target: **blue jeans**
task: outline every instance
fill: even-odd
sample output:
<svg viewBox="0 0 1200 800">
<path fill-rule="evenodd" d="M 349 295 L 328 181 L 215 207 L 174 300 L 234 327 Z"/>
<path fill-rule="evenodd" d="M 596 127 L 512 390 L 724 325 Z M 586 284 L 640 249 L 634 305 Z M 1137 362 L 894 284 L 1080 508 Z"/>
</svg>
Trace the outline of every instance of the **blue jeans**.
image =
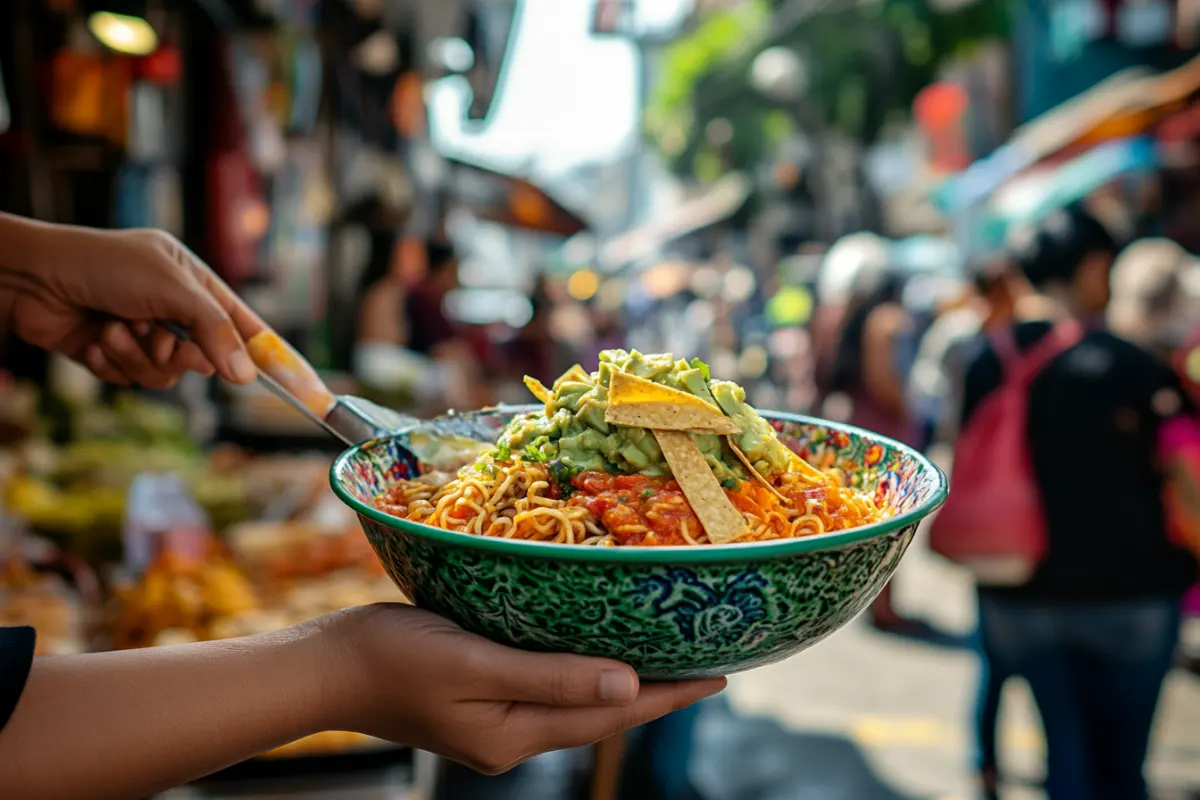
<svg viewBox="0 0 1200 800">
<path fill-rule="evenodd" d="M 1170 599 L 1096 605 L 1046 605 L 999 599 L 984 593 L 980 602 L 981 629 L 986 640 L 985 648 L 1000 671 L 1027 679 L 1042 718 L 1047 744 L 1046 792 L 1050 800 L 1145 800 L 1147 793 L 1143 768 L 1161 686 L 1172 664 L 1180 628 L 1180 603 Z"/>
<path fill-rule="evenodd" d="M 1003 687 L 1009 676 L 997 664 L 995 656 L 988 651 L 989 638 L 983 629 L 986 623 L 981 614 L 974 642 L 979 662 L 979 675 L 976 690 L 973 724 L 974 728 L 975 765 L 977 771 L 994 771 L 998 768 L 997 728 Z M 977 596 L 978 604 L 982 609 L 983 596 Z"/>
</svg>

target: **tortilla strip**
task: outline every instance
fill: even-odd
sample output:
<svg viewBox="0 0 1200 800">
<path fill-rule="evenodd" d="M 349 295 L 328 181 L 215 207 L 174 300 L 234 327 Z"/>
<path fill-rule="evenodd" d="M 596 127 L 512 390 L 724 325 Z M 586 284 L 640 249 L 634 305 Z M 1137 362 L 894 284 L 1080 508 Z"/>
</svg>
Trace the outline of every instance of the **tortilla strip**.
<svg viewBox="0 0 1200 800">
<path fill-rule="evenodd" d="M 562 383 L 571 382 L 588 382 L 590 379 L 590 375 L 581 365 L 577 363 L 570 368 L 555 380 L 552 387 L 556 392 Z"/>
<path fill-rule="evenodd" d="M 686 406 L 705 409 L 711 413 L 724 416 L 724 412 L 715 405 L 687 392 L 671 388 L 647 379 L 623 372 L 614 372 L 610 377 L 608 399 L 610 404 L 627 404 L 647 402 L 671 402 Z"/>
<path fill-rule="evenodd" d="M 652 381 L 625 373 L 618 372 L 611 374 L 605 420 L 618 425 L 656 429 L 720 434 L 739 433 L 740 429 L 720 408 L 689 393 L 657 384 Z"/>
<path fill-rule="evenodd" d="M 829 480 L 829 476 L 817 468 L 810 464 L 793 451 L 792 454 L 793 458 L 790 467 L 792 472 L 801 473 L 815 482 L 825 485 Z"/>
<path fill-rule="evenodd" d="M 703 455 L 689 433 L 677 431 L 653 430 L 655 437 L 674 477 L 713 544 L 726 544 L 734 541 L 748 532 L 749 527 L 745 519 L 724 492 Z"/>
<path fill-rule="evenodd" d="M 523 379 L 525 385 L 534 396 L 538 400 L 544 404 L 550 402 L 553 396 L 551 392 L 537 379 L 527 375 Z"/>
<path fill-rule="evenodd" d="M 710 410 L 688 406 L 679 406 L 672 402 L 656 402 L 629 403 L 617 405 L 610 403 L 605 413 L 605 421 L 620 426 L 662 430 L 723 435 L 740 433 L 740 429 L 732 419 L 723 415 L 714 416 Z"/>
<path fill-rule="evenodd" d="M 752 477 L 762 486 L 772 493 L 780 500 L 786 502 L 786 498 L 757 471 L 750 460 L 740 448 L 732 436 L 728 436 L 727 440 L 731 449 Z"/>
</svg>

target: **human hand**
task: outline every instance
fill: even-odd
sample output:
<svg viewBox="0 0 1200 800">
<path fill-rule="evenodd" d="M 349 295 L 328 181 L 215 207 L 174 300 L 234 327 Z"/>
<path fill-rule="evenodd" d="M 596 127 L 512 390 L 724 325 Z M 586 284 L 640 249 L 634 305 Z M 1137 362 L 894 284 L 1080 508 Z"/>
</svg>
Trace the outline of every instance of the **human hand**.
<svg viewBox="0 0 1200 800">
<path fill-rule="evenodd" d="M 239 385 L 253 381 L 257 374 L 243 342 L 267 327 L 212 271 L 175 238 L 159 230 L 105 230 L 42 224 L 0 214 L 0 237 L 9 252 L 0 254 L 0 288 L 12 291 L 10 319 L 13 333 L 30 343 L 63 354 L 89 367 L 97 376 L 112 383 L 157 389 L 170 387 L 185 371 L 193 370 L 208 375 L 215 373 Z M 173 323 L 187 331 L 191 341 L 182 341 L 159 323 Z"/>
<path fill-rule="evenodd" d="M 331 728 L 355 731 L 437 753 L 487 774 L 498 774 L 542 752 L 585 745 L 658 718 L 723 690 L 726 679 L 640 685 L 632 668 L 617 662 L 571 655 L 533 653 L 505 647 L 465 631 L 449 621 L 417 608 L 396 604 L 354 608 L 325 619 L 321 638 L 334 641 L 322 668 L 327 678 L 325 696 L 332 709 L 328 723 Z"/>
</svg>

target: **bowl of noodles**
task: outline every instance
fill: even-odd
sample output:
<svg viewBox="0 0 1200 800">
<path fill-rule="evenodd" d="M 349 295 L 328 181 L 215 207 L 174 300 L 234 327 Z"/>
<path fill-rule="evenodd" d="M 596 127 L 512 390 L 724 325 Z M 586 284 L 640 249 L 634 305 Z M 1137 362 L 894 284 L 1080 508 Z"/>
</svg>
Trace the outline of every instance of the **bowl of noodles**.
<svg viewBox="0 0 1200 800">
<path fill-rule="evenodd" d="M 623 660 L 647 679 L 679 679 L 730 674 L 781 660 L 825 638 L 866 608 L 892 576 L 920 521 L 939 507 L 947 495 L 945 476 L 921 454 L 897 442 L 847 425 L 750 408 L 740 386 L 713 378 L 704 363 L 617 350 L 603 352 L 596 373 L 574 367 L 549 386 L 526 379 L 537 404 L 450 415 L 352 448 L 336 459 L 330 474 L 335 493 L 354 510 L 389 575 L 410 600 L 497 642 L 530 650 L 571 652 Z M 409 447 L 420 436 L 425 459 L 430 438 L 478 441 L 473 452 L 455 444 L 453 464 L 421 462 Z"/>
</svg>

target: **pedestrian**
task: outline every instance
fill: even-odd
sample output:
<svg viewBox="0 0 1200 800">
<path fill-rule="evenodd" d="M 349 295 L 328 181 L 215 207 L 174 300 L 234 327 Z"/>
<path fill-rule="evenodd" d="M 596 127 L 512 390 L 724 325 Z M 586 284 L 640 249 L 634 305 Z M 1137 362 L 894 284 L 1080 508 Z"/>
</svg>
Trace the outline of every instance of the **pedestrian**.
<svg viewBox="0 0 1200 800">
<path fill-rule="evenodd" d="M 629 666 L 605 660 L 513 650 L 467 633 L 450 622 L 411 606 L 382 605 L 350 609 L 272 634 L 235 640 L 77 656 L 33 658 L 35 634 L 32 628 L 0 628 L 0 797 L 28 798 L 139 797 L 194 779 L 292 740 L 323 730 L 354 731 L 438 753 L 483 771 L 500 772 L 540 752 L 588 744 L 686 706 L 723 688 L 724 680 L 641 685 Z M 152 230 L 104 231 L 39 223 L 0 213 L 0 344 L 10 334 L 82 362 L 103 380 L 154 388 L 168 387 L 187 370 L 219 375 L 240 385 L 256 380 L 256 371 L 243 342 L 266 327 L 213 273 L 171 236 Z M 155 323 L 168 321 L 185 328 L 191 341 L 182 341 Z"/>
<path fill-rule="evenodd" d="M 922 338 L 917 361 L 909 377 L 909 394 L 912 408 L 924 410 L 926 424 L 933 430 L 932 447 L 952 447 L 958 432 L 967 367 L 987 344 L 988 336 L 1013 324 L 1022 301 L 1029 293 L 1028 286 L 1006 254 L 989 253 L 968 267 L 972 279 L 968 296 L 959 304 L 938 317 Z M 979 626 L 973 639 L 979 660 L 979 675 L 972 718 L 975 769 L 981 793 L 988 800 L 998 798 L 999 782 L 997 728 L 1003 687 L 1009 676 L 989 657 L 983 632 Z"/>
<path fill-rule="evenodd" d="M 1174 365 L 1184 387 L 1194 400 L 1200 397 L 1200 386 L 1187 373 L 1189 343 L 1197 342 L 1196 327 L 1200 320 L 1200 263 L 1175 242 L 1165 239 L 1145 239 L 1132 244 L 1123 251 L 1114 268 L 1112 278 L 1113 299 L 1107 315 L 1111 329 Z M 1193 620 L 1200 625 L 1200 581 L 1185 597 L 1183 607 L 1184 621 Z M 1184 652 L 1182 657 L 1189 669 L 1200 672 L 1200 652 Z"/>
<path fill-rule="evenodd" d="M 1180 600 L 1197 572 L 1191 556 L 1168 540 L 1164 517 L 1162 477 L 1155 454 L 1158 426 L 1185 403 L 1177 377 L 1161 359 L 1103 329 L 1104 313 L 1110 297 L 1110 271 L 1119 248 L 1103 224 L 1077 205 L 1054 214 L 1041 223 L 1018 261 L 1030 284 L 1085 333 L 1050 361 L 1032 381 L 1027 398 L 1027 431 L 1033 476 L 1039 491 L 1048 540 L 1046 553 L 1029 578 L 1014 585 L 983 585 L 979 589 L 981 629 L 989 659 L 1001 672 L 1026 678 L 1044 722 L 1047 744 L 1046 790 L 1050 800 L 1142 800 L 1148 796 L 1142 769 L 1161 686 L 1171 665 L 1179 632 Z M 961 415 L 964 428 L 982 401 L 1003 384 L 1003 364 L 993 338 L 968 366 Z M 1015 348 L 1027 354 L 1057 327 L 1051 322 L 1019 322 L 1009 329 Z"/>
<path fill-rule="evenodd" d="M 856 274 L 848 301 L 834 362 L 830 390 L 849 399 L 851 424 L 900 441 L 908 441 L 911 431 L 905 399 L 905 377 L 911 365 L 907 361 L 913 321 L 901 302 L 905 278 L 885 263 L 863 266 Z M 903 616 L 893 607 L 890 582 L 870 607 L 869 614 L 873 625 L 883 631 L 920 636 L 928 635 L 927 626 Z"/>
</svg>

